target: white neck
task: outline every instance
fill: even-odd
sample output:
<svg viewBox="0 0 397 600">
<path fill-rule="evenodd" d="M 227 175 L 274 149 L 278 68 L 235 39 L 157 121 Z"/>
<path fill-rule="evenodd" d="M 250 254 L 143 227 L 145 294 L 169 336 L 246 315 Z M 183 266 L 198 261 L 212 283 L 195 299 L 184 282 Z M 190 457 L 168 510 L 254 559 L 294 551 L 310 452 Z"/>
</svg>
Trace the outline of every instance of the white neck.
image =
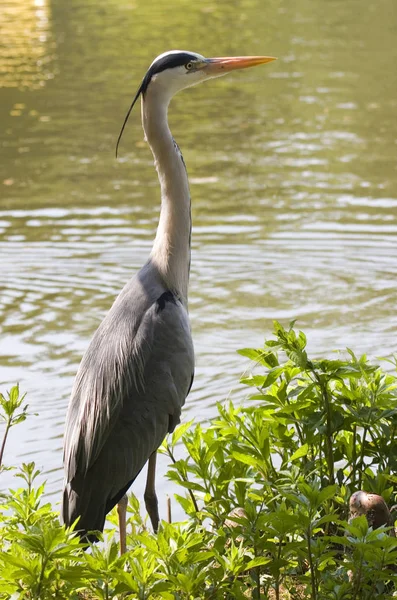
<svg viewBox="0 0 397 600">
<path fill-rule="evenodd" d="M 167 287 L 181 296 L 182 301 L 187 305 L 189 273 L 190 267 L 191 210 L 190 203 L 190 194 L 187 173 L 181 154 L 175 143 L 169 128 L 167 118 L 168 103 L 170 99 L 166 93 L 154 88 L 152 83 L 142 100 L 142 122 L 145 135 L 153 154 L 161 188 L 161 207 L 159 223 L 151 255 L 151 260 L 157 267 Z"/>
</svg>

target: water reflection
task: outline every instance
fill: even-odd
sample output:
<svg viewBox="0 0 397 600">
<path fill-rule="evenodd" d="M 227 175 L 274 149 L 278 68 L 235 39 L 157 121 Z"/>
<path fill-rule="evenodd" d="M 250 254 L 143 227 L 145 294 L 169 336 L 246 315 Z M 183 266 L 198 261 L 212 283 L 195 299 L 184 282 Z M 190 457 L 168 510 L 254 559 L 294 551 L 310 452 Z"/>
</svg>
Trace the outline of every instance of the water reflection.
<svg viewBox="0 0 397 600">
<path fill-rule="evenodd" d="M 54 72 L 52 66 L 54 47 L 50 24 L 50 11 L 49 0 L 3 0 L 0 9 L 0 34 L 1 38 L 0 51 L 0 69 L 2 73 L 1 86 L 33 89 L 45 85 L 46 82 L 54 77 Z M 24 105 L 16 104 L 11 112 L 12 116 L 19 116 Z"/>
</svg>

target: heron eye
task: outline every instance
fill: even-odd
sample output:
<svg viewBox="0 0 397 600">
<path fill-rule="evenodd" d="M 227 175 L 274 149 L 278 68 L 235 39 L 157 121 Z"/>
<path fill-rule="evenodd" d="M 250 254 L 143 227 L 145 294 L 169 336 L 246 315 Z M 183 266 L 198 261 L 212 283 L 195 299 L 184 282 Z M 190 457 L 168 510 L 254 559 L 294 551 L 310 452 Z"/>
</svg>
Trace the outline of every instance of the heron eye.
<svg viewBox="0 0 397 600">
<path fill-rule="evenodd" d="M 194 65 L 193 62 L 188 62 L 185 66 L 186 70 L 188 71 L 192 69 Z"/>
</svg>

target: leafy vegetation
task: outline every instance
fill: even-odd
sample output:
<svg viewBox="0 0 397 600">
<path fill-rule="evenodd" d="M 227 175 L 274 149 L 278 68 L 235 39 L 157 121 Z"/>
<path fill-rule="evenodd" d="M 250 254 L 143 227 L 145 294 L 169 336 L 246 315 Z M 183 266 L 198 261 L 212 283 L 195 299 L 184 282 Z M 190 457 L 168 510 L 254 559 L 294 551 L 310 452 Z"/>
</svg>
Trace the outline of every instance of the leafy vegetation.
<svg viewBox="0 0 397 600">
<path fill-rule="evenodd" d="M 386 526 L 372 530 L 364 516 L 348 520 L 348 504 L 351 494 L 359 488 L 382 495 L 389 505 L 394 498 L 397 451 L 397 378 L 348 350 L 346 357 L 329 360 L 315 360 L 308 358 L 305 334 L 275 323 L 274 338 L 266 341 L 262 349 L 243 349 L 239 353 L 250 360 L 251 367 L 241 380 L 252 392 L 244 407 L 230 402 L 218 404 L 218 415 L 205 427 L 188 423 L 179 427 L 161 447 L 170 459 L 168 477 L 180 487 L 176 499 L 187 516 L 183 523 L 163 523 L 157 536 L 148 530 L 141 516 L 137 499 L 131 494 L 128 510 L 128 552 L 120 558 L 116 538 L 116 511 L 111 514 L 103 542 L 86 549 L 78 538 L 59 524 L 59 516 L 43 498 L 43 487 L 35 484 L 38 473 L 33 463 L 22 465 L 16 475 L 21 485 L 3 496 L 0 507 L 0 599 L 95 598 L 184 599 L 269 599 L 358 600 L 392 598 L 397 578 L 397 541 Z M 6 397 L 0 396 L 6 433 L 28 414 L 17 386 Z"/>
</svg>

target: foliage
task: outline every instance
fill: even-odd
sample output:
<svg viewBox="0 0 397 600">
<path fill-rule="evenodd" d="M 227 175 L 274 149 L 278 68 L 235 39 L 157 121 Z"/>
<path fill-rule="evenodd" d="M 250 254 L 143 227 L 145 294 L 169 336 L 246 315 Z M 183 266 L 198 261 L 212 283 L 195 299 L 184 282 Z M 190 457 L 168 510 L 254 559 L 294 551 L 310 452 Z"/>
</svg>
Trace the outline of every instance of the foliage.
<svg viewBox="0 0 397 600">
<path fill-rule="evenodd" d="M 24 421 L 27 417 L 27 413 L 28 405 L 22 406 L 25 396 L 26 395 L 20 395 L 19 390 L 19 386 L 15 385 L 7 394 L 6 398 L 0 392 L 0 405 L 1 409 L 0 414 L 0 421 L 5 423 L 3 439 L 0 449 L 0 474 L 3 467 L 3 459 L 4 451 L 9 432 L 12 427 Z"/>
<path fill-rule="evenodd" d="M 364 516 L 348 521 L 347 507 L 350 495 L 359 488 L 380 494 L 391 503 L 396 469 L 397 379 L 348 350 L 346 356 L 328 360 L 309 359 L 304 334 L 275 323 L 275 339 L 267 340 L 261 349 L 241 349 L 240 354 L 251 360 L 251 367 L 241 380 L 253 392 L 245 405 L 237 407 L 231 402 L 218 405 L 218 416 L 206 427 L 187 423 L 179 427 L 161 447 L 170 459 L 168 477 L 181 488 L 175 498 L 187 515 L 182 523 L 163 523 L 157 536 L 150 532 L 140 514 L 137 498 L 130 496 L 128 511 L 128 552 L 120 558 L 115 540 L 116 512 L 112 512 L 103 542 L 87 549 L 73 533 L 59 524 L 59 516 L 43 498 L 43 485 L 35 487 L 38 473 L 33 463 L 23 465 L 16 474 L 23 486 L 7 492 L 0 507 L 0 599 L 94 598 L 185 599 L 276 599 L 359 600 L 392 598 L 397 576 L 397 539 L 390 535 L 387 526 L 372 530 Z M 6 399 L 0 396 L 6 436 L 10 427 L 26 416 L 26 407 L 21 410 L 23 399 L 15 386 Z"/>
</svg>

